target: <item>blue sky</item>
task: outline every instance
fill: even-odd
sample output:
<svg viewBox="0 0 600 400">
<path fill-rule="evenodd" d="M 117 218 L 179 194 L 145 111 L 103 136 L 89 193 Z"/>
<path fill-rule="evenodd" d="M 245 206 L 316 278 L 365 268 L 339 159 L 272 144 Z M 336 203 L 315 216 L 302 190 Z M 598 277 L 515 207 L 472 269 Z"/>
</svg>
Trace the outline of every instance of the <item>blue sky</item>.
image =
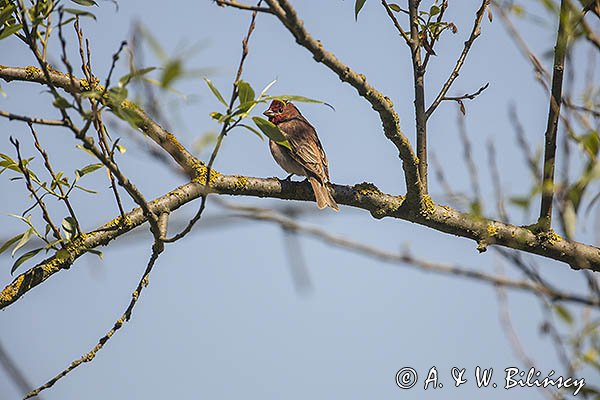
<svg viewBox="0 0 600 400">
<path fill-rule="evenodd" d="M 299 239 L 314 289 L 305 295 L 295 291 L 281 229 L 273 224 L 242 221 L 223 227 L 199 224 L 192 235 L 165 249 L 130 322 L 114 336 L 91 364 L 82 366 L 42 395 L 44 399 L 165 398 L 260 398 L 264 399 L 343 398 L 458 398 L 526 399 L 543 397 L 534 389 L 477 389 L 472 382 L 454 389 L 448 376 L 452 367 L 465 367 L 470 374 L 478 366 L 500 370 L 520 365 L 501 327 L 496 290 L 485 285 L 415 270 L 409 266 L 390 265 L 341 250 L 307 237 Z M 104 261 L 86 255 L 69 270 L 61 272 L 0 314 L 3 343 L 33 385 L 41 384 L 93 347 L 125 309 L 150 254 L 151 238 L 145 227 L 136 235 L 122 237 L 104 250 Z M 329 160 L 331 180 L 342 185 L 371 181 L 386 193 L 404 193 L 401 164 L 393 145 L 384 137 L 378 117 L 364 100 L 301 47 L 273 16 L 259 15 L 243 77 L 258 90 L 276 78 L 271 94 L 299 94 L 334 104 L 335 111 L 320 105 L 298 105 L 318 131 Z M 490 82 L 489 88 L 474 101 L 467 102 L 466 126 L 473 144 L 488 215 L 495 213 L 485 145 L 491 140 L 495 143 L 505 192 L 512 195 L 528 193 L 531 183 L 509 119 L 508 106 L 514 103 L 533 148 L 541 146 L 548 106 L 545 93 L 533 79 L 530 65 L 521 57 L 497 18 L 491 24 L 485 19 L 482 32 L 450 94 L 462 95 Z M 209 77 L 227 94 L 240 57 L 240 43 L 249 23 L 250 13 L 218 7 L 210 1 L 147 2 L 132 0 L 120 3 L 118 13 L 109 1 L 96 8 L 97 22 L 86 18 L 82 27 L 90 38 L 96 75 L 106 76 L 114 52 L 130 33 L 133 21 L 140 21 L 171 55 L 192 55 L 185 63 L 189 70 L 210 68 Z M 355 23 L 352 1 L 294 1 L 307 29 L 342 60 L 362 74 L 394 102 L 406 135 L 414 142 L 413 89 L 409 53 L 377 1 L 369 1 Z M 327 230 L 392 252 L 407 248 L 418 257 L 497 273 L 501 261 L 492 250 L 478 255 L 475 243 L 398 220 L 375 220 L 365 211 L 342 207 L 340 213 L 311 211 L 302 220 Z M 175 88 L 187 97 L 167 96 L 164 111 L 176 119 L 174 132 L 187 146 L 207 132 L 219 129 L 208 113 L 222 110 L 199 76 L 178 83 Z M 456 104 L 443 103 L 429 124 L 429 143 L 456 192 L 469 192 L 470 186 L 458 134 Z M 221 172 L 264 177 L 286 177 L 269 155 L 267 144 L 241 129 L 228 135 L 214 167 Z M 536 297 L 510 292 L 509 301 L 511 317 L 522 344 L 543 374 L 562 369 L 548 337 L 540 336 L 541 311 Z M 446 16 L 460 28 L 456 35 L 446 34 L 430 64 L 426 83 L 428 103 L 447 77 L 471 28 L 477 1 L 453 3 Z M 156 161 L 124 133 L 121 143 L 129 149 L 118 161 L 147 198 L 157 197 L 186 180 Z M 50 98 L 38 85 L 0 82 L 8 97 L 0 97 L 0 110 L 56 118 Z M 104 174 L 97 172 L 86 182 L 103 193 L 96 196 L 78 194 L 74 201 L 87 231 L 117 216 Z M 69 172 L 93 160 L 73 147 L 78 143 L 65 131 L 40 126 L 39 131 L 58 168 Z M 445 389 L 423 391 L 420 387 L 402 392 L 394 383 L 395 372 L 408 365 L 416 369 L 421 379 L 433 365 L 444 375 Z M 536 258 L 549 280 L 573 291 L 583 287 L 583 278 L 563 264 Z M 0 214 L 18 213 L 25 209 L 23 183 L 0 178 L 3 195 Z M 30 155 L 34 155 L 26 125 L 1 119 L 0 152 L 13 154 L 7 136 L 17 137 Z M 532 48 L 541 54 L 551 49 L 554 41 L 552 30 L 539 24 L 519 23 Z M 17 39 L 0 41 L 0 64 L 23 66 L 35 63 Z M 0 370 L 1 398 L 19 398 L 19 392 Z M 1 256 L 0 284 L 10 283 L 11 258 Z M 436 202 L 448 202 L 439 183 L 432 175 L 430 192 Z M 6 236 L 24 228 L 11 217 L 0 218 Z M 228 199 L 261 206 L 281 205 L 276 199 Z M 195 211 L 197 204 L 186 207 L 171 217 L 184 222 Z M 531 223 L 533 217 L 515 209 L 513 223 Z M 580 231 L 580 240 L 593 241 L 593 223 Z M 207 217 L 223 211 L 209 200 Z M 128 73 L 125 61 L 118 66 L 117 75 Z M 188 52 L 194 44 L 200 44 L 198 52 Z M 146 65 L 159 62 L 148 55 Z"/>
</svg>

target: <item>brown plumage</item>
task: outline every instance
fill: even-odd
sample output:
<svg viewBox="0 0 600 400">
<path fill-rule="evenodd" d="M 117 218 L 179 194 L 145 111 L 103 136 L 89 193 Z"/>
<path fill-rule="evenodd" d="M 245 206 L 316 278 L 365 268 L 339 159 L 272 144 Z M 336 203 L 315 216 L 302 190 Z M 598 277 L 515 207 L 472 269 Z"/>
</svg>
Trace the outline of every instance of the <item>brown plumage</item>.
<svg viewBox="0 0 600 400">
<path fill-rule="evenodd" d="M 328 206 L 339 212 L 339 207 L 335 201 L 327 184 L 329 180 L 328 162 L 325 153 L 314 128 L 301 114 L 297 108 L 289 101 L 274 100 L 264 113 L 281 131 L 289 143 L 292 150 L 273 141 L 269 141 L 270 150 L 276 162 L 288 173 L 307 177 L 312 187 L 318 207 L 322 209 Z"/>
</svg>

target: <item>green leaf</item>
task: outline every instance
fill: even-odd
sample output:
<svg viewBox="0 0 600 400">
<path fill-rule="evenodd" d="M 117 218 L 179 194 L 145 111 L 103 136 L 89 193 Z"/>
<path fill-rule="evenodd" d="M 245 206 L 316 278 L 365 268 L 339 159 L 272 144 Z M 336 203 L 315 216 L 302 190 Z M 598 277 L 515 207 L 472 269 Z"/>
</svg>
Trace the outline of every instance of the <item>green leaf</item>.
<svg viewBox="0 0 600 400">
<path fill-rule="evenodd" d="M 22 236 L 20 240 L 17 244 L 13 249 L 11 253 L 11 257 L 12 256 L 17 252 L 19 248 L 23 247 L 29 240 L 34 232 L 34 229 L 31 227 L 25 231 Z"/>
<path fill-rule="evenodd" d="M 529 209 L 531 199 L 530 197 L 520 196 L 516 196 L 509 198 L 510 203 L 524 209 Z"/>
<path fill-rule="evenodd" d="M 93 157 L 95 158 L 95 157 L 94 153 L 87 149 L 82 145 L 80 144 L 76 144 L 75 147 L 87 153 Z"/>
<path fill-rule="evenodd" d="M 92 5 L 98 6 L 98 4 L 93 0 L 70 0 L 73 2 L 80 5 L 85 6 L 94 6 Z"/>
<path fill-rule="evenodd" d="M 95 164 L 90 164 L 82 168 L 75 171 L 75 173 L 77 177 L 81 177 L 88 174 L 93 172 L 103 167 L 103 163 L 93 163 Z"/>
<path fill-rule="evenodd" d="M 440 7 L 436 5 L 432 5 L 430 8 L 429 15 L 433 17 L 434 16 L 440 13 L 441 11 Z"/>
<path fill-rule="evenodd" d="M 68 8 L 64 8 L 63 11 L 74 15 L 79 16 L 89 17 L 95 20 L 96 20 L 96 16 L 93 14 L 89 12 L 83 10 Z"/>
<path fill-rule="evenodd" d="M 401 8 L 398 4 L 392 3 L 388 4 L 389 8 L 396 12 L 401 12 Z"/>
<path fill-rule="evenodd" d="M 204 78 L 205 81 L 209 87 L 212 92 L 219 101 L 226 107 L 228 107 L 228 105 L 219 91 L 216 87 L 208 78 Z"/>
<path fill-rule="evenodd" d="M 193 146 L 193 150 L 197 153 L 201 152 L 210 145 L 215 143 L 219 134 L 210 131 L 205 133 L 195 140 L 192 146 Z"/>
<path fill-rule="evenodd" d="M 3 30 L 0 34 L 0 40 L 2 40 L 12 35 L 22 29 L 22 24 L 16 24 L 18 25 L 13 25 Z"/>
<path fill-rule="evenodd" d="M 112 111 L 117 117 L 126 122 L 130 124 L 131 127 L 137 130 L 139 129 L 142 122 L 142 118 L 136 109 L 138 108 L 133 102 L 128 101 L 129 104 L 125 107 L 121 107 L 120 105 L 113 106 L 110 111 Z"/>
<path fill-rule="evenodd" d="M 474 216 L 482 216 L 482 209 L 481 205 L 479 201 L 472 201 L 469 206 L 470 208 L 470 214 Z"/>
<path fill-rule="evenodd" d="M 277 126 L 269 121 L 264 119 L 260 117 L 252 117 L 252 119 L 259 129 L 268 137 L 272 140 L 279 144 L 284 146 L 291 150 L 291 146 L 283 134 Z"/>
<path fill-rule="evenodd" d="M 0 13 L 0 26 L 4 25 L 13 15 L 13 11 L 15 10 L 15 6 L 12 4 L 9 5 L 4 7 Z"/>
<path fill-rule="evenodd" d="M 255 134 L 262 140 L 264 141 L 264 137 L 263 136 L 259 131 L 252 127 L 248 125 L 239 123 L 241 124 L 239 124 L 237 125 L 245 128 L 249 130 Z"/>
<path fill-rule="evenodd" d="M 8 169 L 17 172 L 21 172 L 18 165 L 14 160 L 10 159 L 5 159 L 2 161 L 0 161 L 0 167 L 4 168 L 0 171 L 0 173 L 4 172 L 4 170 Z"/>
<path fill-rule="evenodd" d="M 223 116 L 223 114 L 218 112 L 211 112 L 210 114 L 211 118 L 216 120 L 219 121 L 220 121 Z"/>
<path fill-rule="evenodd" d="M 6 241 L 0 248 L 0 254 L 7 250 L 11 246 L 22 238 L 25 234 L 26 233 L 23 233 L 19 234 Z"/>
<path fill-rule="evenodd" d="M 93 190 L 89 189 L 86 188 L 79 185 L 74 185 L 74 188 L 76 188 L 90 194 L 97 194 L 97 192 Z"/>
<path fill-rule="evenodd" d="M 240 101 L 240 105 L 250 102 L 254 101 L 255 95 L 255 93 L 253 89 L 250 84 L 244 81 L 238 81 L 236 85 L 237 86 L 238 94 Z"/>
<path fill-rule="evenodd" d="M 128 90 L 124 87 L 113 87 L 108 90 L 109 101 L 111 104 L 120 105 L 123 101 L 127 99 L 128 95 Z"/>
<path fill-rule="evenodd" d="M 572 201 L 568 197 L 565 201 L 564 208 L 562 215 L 565 233 L 567 239 L 573 239 L 576 231 L 577 215 L 575 208 Z"/>
<path fill-rule="evenodd" d="M 103 91 L 95 90 L 91 90 L 89 91 L 81 92 L 81 96 L 85 98 L 88 98 L 98 100 L 102 99 L 103 93 Z"/>
<path fill-rule="evenodd" d="M 516 15 L 519 16 L 523 16 L 525 12 L 525 10 L 522 6 L 518 5 L 515 4 L 510 7 L 510 11 Z"/>
<path fill-rule="evenodd" d="M 275 84 L 277 80 L 276 79 L 272 81 L 267 85 L 265 87 L 261 92 L 259 99 L 262 99 L 270 88 Z"/>
<path fill-rule="evenodd" d="M 359 12 L 360 12 L 364 5 L 366 1 L 367 0 L 356 0 L 355 3 L 355 20 L 357 20 Z"/>
<path fill-rule="evenodd" d="M 239 115 L 241 119 L 246 118 L 248 115 L 254 108 L 258 103 L 257 101 L 253 100 L 252 101 L 246 102 L 239 105 L 236 110 L 232 115 L 232 117 L 238 116 Z"/>
<path fill-rule="evenodd" d="M 156 67 L 147 67 L 149 68 L 145 68 L 137 70 L 125 75 L 119 79 L 119 86 L 122 87 L 126 86 L 131 80 L 142 76 L 156 69 Z"/>
<path fill-rule="evenodd" d="M 571 314 L 566 307 L 563 306 L 559 304 L 555 304 L 553 308 L 557 315 L 566 323 L 570 325 L 573 324 L 573 318 Z"/>
<path fill-rule="evenodd" d="M 179 58 L 168 62 L 164 68 L 161 76 L 160 85 L 164 88 L 168 88 L 175 80 L 179 78 L 183 75 L 183 71 L 182 62 Z"/>
<path fill-rule="evenodd" d="M 53 102 L 53 105 L 57 108 L 61 109 L 65 109 L 71 107 L 71 105 L 65 98 L 61 96 L 56 96 Z"/>
<path fill-rule="evenodd" d="M 598 154 L 600 147 L 600 137 L 597 131 L 593 131 L 581 136 L 576 139 L 579 144 L 582 148 L 587 154 L 589 158 L 594 159 Z"/>
<path fill-rule="evenodd" d="M 36 255 L 42 250 L 44 249 L 43 247 L 41 248 L 35 249 L 28 252 L 24 254 L 16 260 L 11 269 L 11 274 L 13 274 L 18 268 L 22 264 Z"/>
<path fill-rule="evenodd" d="M 77 232 L 78 224 L 76 220 L 72 217 L 71 218 L 70 216 L 63 219 L 62 224 L 63 230 L 65 231 L 66 235 L 65 235 L 67 240 L 71 240 L 76 236 Z"/>
<path fill-rule="evenodd" d="M 331 109 L 335 110 L 335 108 L 331 105 L 323 101 L 302 96 L 294 95 L 280 95 L 278 96 L 267 96 L 266 95 L 265 100 L 283 100 L 297 102 L 310 103 L 323 104 L 331 108 Z"/>
</svg>

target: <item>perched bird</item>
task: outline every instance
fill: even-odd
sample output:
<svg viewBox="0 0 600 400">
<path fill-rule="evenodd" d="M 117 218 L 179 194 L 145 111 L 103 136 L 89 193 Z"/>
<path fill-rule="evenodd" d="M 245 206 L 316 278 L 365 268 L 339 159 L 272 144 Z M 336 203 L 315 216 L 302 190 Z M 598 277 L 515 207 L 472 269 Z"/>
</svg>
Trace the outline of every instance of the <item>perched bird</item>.
<svg viewBox="0 0 600 400">
<path fill-rule="evenodd" d="M 289 174 L 288 179 L 293 175 L 298 175 L 307 177 L 314 193 L 318 208 L 322 209 L 328 206 L 339 212 L 339 207 L 332 196 L 328 185 L 329 179 L 328 164 L 326 156 L 315 129 L 302 115 L 298 109 L 289 101 L 273 100 L 269 107 L 263 114 L 268 117 L 270 122 L 276 125 L 290 144 L 291 150 L 284 146 L 279 144 L 272 140 L 269 141 L 270 150 L 276 162 Z"/>
</svg>

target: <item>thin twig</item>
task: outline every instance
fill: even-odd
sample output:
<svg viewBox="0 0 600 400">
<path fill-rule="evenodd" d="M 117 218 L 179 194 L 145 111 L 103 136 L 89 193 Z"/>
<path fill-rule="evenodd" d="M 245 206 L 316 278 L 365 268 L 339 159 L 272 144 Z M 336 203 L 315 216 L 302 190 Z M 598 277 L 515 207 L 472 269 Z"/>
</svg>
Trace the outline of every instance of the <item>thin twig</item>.
<svg viewBox="0 0 600 400">
<path fill-rule="evenodd" d="M 444 168 L 436 155 L 433 151 L 431 154 L 431 160 L 432 170 L 438 182 L 442 188 L 447 201 L 455 207 L 460 208 L 468 206 L 469 201 L 464 194 L 460 193 L 456 193 L 450 184 L 445 174 Z"/>
<path fill-rule="evenodd" d="M 582 10 L 575 5 L 571 0 L 568 0 L 568 5 L 570 9 L 574 12 L 578 14 L 576 18 L 572 25 L 574 29 L 580 24 L 586 39 L 598 50 L 600 50 L 600 35 L 598 35 L 585 19 L 585 15 L 589 8 L 590 7 L 595 7 L 592 5 L 595 1 L 597 9 L 600 9 L 600 6 L 597 0 L 591 0 L 590 5 Z"/>
<path fill-rule="evenodd" d="M 51 165 L 49 157 L 47 153 L 41 145 L 37 133 L 30 122 L 28 124 L 31 132 L 34 139 L 34 144 L 36 148 L 43 158 L 45 167 L 48 172 L 59 191 L 60 195 L 59 199 L 64 203 L 71 217 L 75 223 L 77 232 L 78 234 L 81 233 L 80 227 L 74 210 L 69 200 L 68 196 L 53 169 Z"/>
<path fill-rule="evenodd" d="M 483 205 L 478 174 L 478 168 L 473 158 L 472 146 L 467 132 L 465 120 L 462 114 L 457 112 L 457 122 L 460 140 L 462 145 L 463 153 L 463 161 L 465 162 L 471 183 L 472 192 L 474 197 L 474 204 L 476 204 L 480 212 Z"/>
<path fill-rule="evenodd" d="M 530 62 L 534 70 L 535 78 L 544 88 L 546 91 L 548 88 L 549 74 L 539 59 L 529 47 L 527 43 L 524 39 L 520 31 L 516 28 L 508 14 L 504 8 L 497 4 L 497 2 L 493 2 L 492 4 L 499 13 L 502 22 L 509 33 L 509 37 L 514 41 L 521 52 Z"/>
<path fill-rule="evenodd" d="M 22 158 L 21 154 L 19 141 L 11 137 L 10 136 L 10 141 L 13 145 L 15 147 L 18 159 L 18 166 L 25 179 L 26 187 L 35 200 L 35 204 L 39 206 L 41 210 L 43 219 L 51 229 L 55 238 L 60 244 L 63 249 L 65 245 L 60 231 L 51 219 L 50 214 L 45 203 L 33 186 L 30 172 Z"/>
<path fill-rule="evenodd" d="M 102 115 L 98 107 L 99 103 L 97 99 L 90 98 L 89 100 L 92 107 L 93 124 L 98 136 L 100 147 L 106 157 L 110 158 L 114 163 L 114 153 L 109 147 L 107 139 L 107 128 L 103 122 Z M 120 55 L 127 43 L 123 41 L 117 51 L 113 54 L 111 66 L 105 82 L 104 89 L 100 97 L 104 97 L 108 90 L 113 72 Z M 113 193 L 122 218 L 125 213 L 114 175 L 108 170 L 108 176 L 111 183 L 110 187 Z M 91 63 L 88 67 L 91 73 Z"/>
<path fill-rule="evenodd" d="M 445 96 L 455 80 L 458 76 L 468 54 L 475 40 L 480 36 L 481 30 L 481 24 L 485 11 L 489 5 L 491 0 L 483 0 L 479 9 L 478 9 L 470 36 L 464 44 L 464 47 L 459 57 L 453 70 L 434 101 L 429 107 L 426 112 L 426 119 L 430 118 Z"/>
<path fill-rule="evenodd" d="M 240 61 L 233 84 L 232 92 L 227 110 L 227 114 L 231 113 L 234 103 L 238 96 L 238 90 L 237 85 L 242 76 L 244 63 L 248 55 L 248 46 L 249 40 L 255 28 L 255 23 L 257 15 L 257 11 L 253 11 L 250 24 L 247 33 L 242 41 L 242 53 Z M 210 181 L 210 176 L 212 172 L 212 168 L 225 136 L 231 128 L 230 124 L 231 120 L 227 120 L 223 125 L 220 133 L 217 138 L 215 146 L 211 154 L 206 170 L 206 175 L 204 180 L 206 184 Z M 182 238 L 189 233 L 201 217 L 206 206 L 208 194 L 202 195 L 200 207 L 188 224 L 182 231 L 170 238 L 164 238 L 165 243 L 172 243 Z M 259 0 L 258 7 L 263 1 Z"/>
<path fill-rule="evenodd" d="M 504 203 L 504 193 L 503 195 L 501 176 L 499 171 L 494 143 L 490 140 L 488 143 L 488 152 L 489 168 L 491 176 L 491 179 L 494 190 L 494 196 L 496 199 L 496 207 L 498 214 L 499 218 L 504 222 L 508 222 L 509 218 Z"/>
<path fill-rule="evenodd" d="M 496 291 L 498 302 L 498 311 L 501 324 L 500 324 L 504 332 L 510 343 L 514 353 L 520 360 L 522 365 L 527 366 L 537 365 L 526 352 L 514 328 L 510 315 L 510 308 L 508 305 L 508 300 L 506 290 L 501 286 L 497 286 Z"/>
<path fill-rule="evenodd" d="M 232 0 L 215 0 L 217 5 L 222 7 L 227 6 L 243 10 L 273 14 L 275 13 L 268 7 L 261 7 L 242 4 L 236 1 Z"/>
<path fill-rule="evenodd" d="M 0 110 L 0 116 L 7 118 L 9 120 L 16 120 L 35 124 L 53 126 L 65 126 L 65 122 L 62 120 L 55 120 L 25 116 L 12 113 Z"/>
<path fill-rule="evenodd" d="M 400 253 L 388 252 L 347 238 L 332 234 L 318 227 L 299 223 L 292 218 L 287 217 L 272 210 L 263 208 L 243 206 L 221 201 L 220 204 L 231 210 L 236 212 L 242 217 L 257 220 L 274 222 L 287 229 L 291 229 L 297 232 L 318 238 L 332 245 L 393 264 L 410 265 L 422 270 L 438 272 L 442 274 L 460 277 L 466 277 L 474 280 L 508 288 L 526 291 L 539 295 L 544 294 L 555 300 L 561 300 L 600 307 L 600 299 L 590 298 L 574 293 L 565 293 L 527 280 L 515 280 L 501 276 L 488 274 L 475 269 L 466 269 L 461 266 L 431 262 L 419 259 L 406 252 Z"/>
<path fill-rule="evenodd" d="M 22 370 L 20 369 L 15 361 L 3 347 L 2 343 L 0 343 L 0 363 L 6 372 L 10 379 L 14 382 L 18 389 L 24 393 L 28 392 L 32 386 L 29 382 Z M 37 400 L 42 400 L 39 396 Z"/>
<path fill-rule="evenodd" d="M 80 358 L 71 362 L 69 366 L 47 382 L 41 386 L 29 392 L 23 399 L 27 399 L 36 396 L 42 391 L 53 386 L 54 384 L 67 375 L 83 363 L 91 362 L 108 341 L 124 324 L 130 320 L 133 310 L 137 303 L 143 290 L 149 284 L 149 276 L 157 260 L 163 249 L 153 245 L 152 253 L 145 270 L 135 289 L 132 293 L 132 298 L 128 306 L 122 315 L 115 323 L 111 329 L 99 340 L 97 345 L 86 354 Z"/>
<path fill-rule="evenodd" d="M 496 291 L 499 305 L 498 308 L 499 317 L 503 331 L 507 337 L 515 355 L 520 359 L 522 365 L 528 368 L 536 364 L 526 352 L 524 347 L 520 340 L 518 335 L 513 326 L 510 314 L 510 309 L 508 305 L 508 300 L 506 292 L 503 287 L 497 287 Z M 562 399 L 553 396 L 549 388 L 539 387 L 538 390 L 550 400 L 557 400 Z"/>
<path fill-rule="evenodd" d="M 398 31 L 401 36 L 410 47 L 410 45 L 411 39 L 401 26 L 398 20 L 389 6 L 388 2 L 386 0 L 382 0 L 382 4 L 384 7 L 389 17 L 392 21 L 395 27 Z"/>
<path fill-rule="evenodd" d="M 434 48 L 436 42 L 439 38 L 441 33 L 440 31 L 436 36 L 432 35 L 432 39 L 430 45 L 429 43 L 430 51 L 426 52 L 423 63 L 423 68 L 426 68 L 428 64 Z M 443 0 L 443 1 L 440 7 L 440 11 L 437 17 L 436 22 L 436 26 L 440 26 L 442 22 L 445 12 L 448 7 L 448 0 Z"/>
<path fill-rule="evenodd" d="M 445 96 L 441 99 L 444 100 L 458 101 L 467 100 L 472 100 L 480 94 L 486 89 L 489 87 L 489 82 L 488 82 L 477 90 L 476 92 L 472 93 L 471 94 L 467 93 L 461 96 Z"/>
<path fill-rule="evenodd" d="M 297 232 L 292 228 L 282 226 L 283 238 L 291 274 L 295 290 L 299 293 L 305 294 L 312 290 L 312 284 L 304 255 L 302 251 L 301 244 Z M 293 215 L 288 217 L 293 218 Z"/>
<path fill-rule="evenodd" d="M 534 183 L 538 184 L 540 180 L 539 166 L 530 145 L 527 140 L 524 128 L 520 121 L 519 117 L 517 113 L 517 107 L 512 103 L 509 107 L 509 119 L 514 129 L 518 147 L 523 154 L 526 163 L 532 176 L 537 181 Z"/>
</svg>

